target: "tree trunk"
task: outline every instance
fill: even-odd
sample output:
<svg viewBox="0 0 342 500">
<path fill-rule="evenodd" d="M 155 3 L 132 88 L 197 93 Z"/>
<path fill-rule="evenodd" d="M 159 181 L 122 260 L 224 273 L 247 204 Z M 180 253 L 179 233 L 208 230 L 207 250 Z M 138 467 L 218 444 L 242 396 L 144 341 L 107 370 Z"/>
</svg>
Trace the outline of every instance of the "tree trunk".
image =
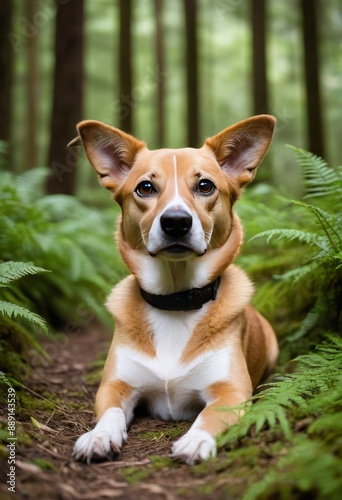
<svg viewBox="0 0 342 500">
<path fill-rule="evenodd" d="M 132 5 L 131 0 L 120 0 L 120 21 L 119 44 L 119 88 L 120 94 L 119 99 L 120 103 L 119 110 L 119 121 L 121 129 L 128 133 L 133 133 L 133 112 L 134 104 L 132 100 L 132 56 L 131 33 L 131 25 Z"/>
<path fill-rule="evenodd" d="M 165 85 L 164 78 L 159 78 L 157 82 L 158 86 L 157 87 L 157 147 L 160 148 L 164 147 L 165 135 Z M 163 35 L 162 22 L 163 0 L 155 0 L 156 29 L 156 58 L 158 73 L 162 76 L 164 73 L 164 58 Z"/>
<path fill-rule="evenodd" d="M 54 89 L 51 128 L 51 136 L 48 163 L 52 171 L 47 183 L 47 190 L 50 194 L 61 193 L 71 195 L 75 193 L 76 185 L 76 172 L 78 152 L 76 147 L 68 151 L 65 145 L 76 135 L 75 124 L 82 119 L 83 89 L 83 37 L 84 7 L 83 0 L 73 0 L 59 5 L 56 17 Z"/>
<path fill-rule="evenodd" d="M 197 0 L 184 0 L 186 37 L 186 76 L 187 98 L 187 138 L 188 146 L 193 147 L 199 147 L 199 97 L 198 74 L 198 56 L 197 33 Z"/>
<path fill-rule="evenodd" d="M 266 40 L 267 9 L 266 8 L 265 0 L 251 0 L 251 15 L 252 37 L 252 85 L 253 107 L 253 114 L 256 115 L 269 113 L 268 83 L 267 78 Z M 264 182 L 268 183 L 272 182 L 272 162 L 269 152 L 264 161 L 263 166 L 259 171 L 254 183 L 260 182 Z"/>
<path fill-rule="evenodd" d="M 324 141 L 322 119 L 322 114 L 321 97 L 319 75 L 319 63 L 317 23 L 317 7 L 318 5 L 316 0 L 301 0 L 302 23 L 303 33 L 304 55 L 305 80 L 306 92 L 306 100 L 308 145 L 308 149 L 312 152 L 321 157 L 325 156 L 324 147 Z"/>
<path fill-rule="evenodd" d="M 1 0 L 0 5 L 0 118 L 0 140 L 6 141 L 10 144 L 11 136 L 11 91 L 12 69 L 12 58 L 13 50 L 8 36 L 11 32 L 12 0 Z M 9 164 L 10 154 L 8 149 L 7 160 Z"/>
<path fill-rule="evenodd" d="M 26 157 L 26 168 L 30 169 L 37 166 L 38 150 L 38 122 L 39 108 L 38 97 L 39 93 L 38 48 L 38 29 L 36 34 L 27 38 L 27 85 L 27 130 Z M 28 0 L 26 10 L 28 22 L 34 26 L 34 17 L 37 11 L 37 0 Z"/>
<path fill-rule="evenodd" d="M 253 96 L 253 113 L 256 115 L 270 112 L 269 111 L 267 77 L 266 50 L 266 23 L 265 0 L 251 0 L 251 13 L 252 35 L 252 74 Z"/>
</svg>

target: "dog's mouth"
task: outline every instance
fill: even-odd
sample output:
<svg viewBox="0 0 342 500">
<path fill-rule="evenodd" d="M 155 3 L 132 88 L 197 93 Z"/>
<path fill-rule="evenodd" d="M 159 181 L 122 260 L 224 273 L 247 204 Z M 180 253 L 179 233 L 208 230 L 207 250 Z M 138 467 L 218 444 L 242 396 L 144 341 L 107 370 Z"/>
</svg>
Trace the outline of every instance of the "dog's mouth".
<svg viewBox="0 0 342 500">
<path fill-rule="evenodd" d="M 154 256 L 160 255 L 167 258 L 168 257 L 172 259 L 178 260 L 186 257 L 190 255 L 191 254 L 195 254 L 198 256 L 204 255 L 205 251 L 200 255 L 198 255 L 194 249 L 189 246 L 185 245 L 186 244 L 175 243 L 160 249 L 159 249 L 157 253 L 150 253 L 151 256 L 156 257 Z"/>
<path fill-rule="evenodd" d="M 182 244 L 174 244 L 169 246 L 162 250 L 165 252 L 173 254 L 179 254 L 184 253 L 193 252 L 193 250 L 187 246 Z"/>
</svg>

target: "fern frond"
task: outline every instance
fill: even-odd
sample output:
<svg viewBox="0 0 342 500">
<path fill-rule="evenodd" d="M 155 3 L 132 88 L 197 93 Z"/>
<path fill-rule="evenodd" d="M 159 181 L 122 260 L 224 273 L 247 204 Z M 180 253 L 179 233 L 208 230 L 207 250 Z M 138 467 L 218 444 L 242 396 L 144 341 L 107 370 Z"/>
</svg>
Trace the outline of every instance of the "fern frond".
<svg viewBox="0 0 342 500">
<path fill-rule="evenodd" d="M 15 184 L 21 199 L 28 202 L 36 199 L 38 194 L 42 194 L 43 190 L 43 185 L 46 179 L 49 174 L 49 170 L 44 167 L 38 167 L 27 171 L 15 178 Z"/>
<path fill-rule="evenodd" d="M 323 230 L 331 245 L 335 251 L 339 251 L 341 247 L 342 241 L 338 231 L 342 229 L 341 228 L 340 221 L 338 217 L 318 207 L 301 202 L 296 200 L 292 200 L 292 204 L 293 203 L 306 209 L 314 214 Z"/>
<path fill-rule="evenodd" d="M 302 169 L 307 195 L 304 197 L 320 197 L 336 195 L 342 200 L 342 177 L 340 169 L 334 169 L 327 164 L 323 159 L 303 149 L 297 148 L 293 146 L 287 146 L 295 152 L 296 158 L 299 165 Z"/>
<path fill-rule="evenodd" d="M 328 336 L 327 341 L 318 348 L 316 352 L 301 356 L 296 359 L 298 365 L 296 373 L 288 374 L 267 385 L 264 391 L 252 398 L 258 400 L 254 405 L 250 406 L 246 413 L 241 419 L 239 423 L 231 427 L 226 434 L 222 436 L 222 445 L 245 436 L 253 425 L 258 433 L 266 423 L 272 428 L 278 423 L 285 436 L 289 437 L 291 433 L 290 422 L 290 414 L 306 417 L 311 414 L 326 413 L 329 409 L 326 399 L 329 392 L 339 387 L 339 383 L 341 379 L 342 359 L 342 339 L 336 336 Z M 331 412 L 335 408 L 338 400 L 334 399 L 330 407 Z M 246 410 L 246 404 L 240 408 Z"/>
<path fill-rule="evenodd" d="M 303 337 L 315 327 L 318 322 L 320 317 L 322 313 L 322 309 L 317 302 L 316 302 L 312 308 L 307 314 L 305 318 L 302 322 L 300 328 L 291 335 L 287 337 L 286 341 L 291 342 L 296 341 Z"/>
<path fill-rule="evenodd" d="M 19 305 L 4 301 L 0 301 L 0 314 L 10 317 L 20 317 L 39 326 L 46 334 L 48 331 L 47 326 L 45 320 L 40 316 Z"/>
<path fill-rule="evenodd" d="M 0 287 L 7 286 L 11 282 L 25 276 L 30 275 L 34 275 L 38 273 L 44 272 L 48 272 L 48 270 L 36 266 L 31 262 L 21 262 L 9 261 L 0 263 Z"/>
<path fill-rule="evenodd" d="M 275 275 L 274 277 L 283 281 L 290 281 L 292 287 L 294 286 L 302 280 L 313 274 L 322 264 L 322 260 L 315 259 L 310 263 L 293 269 L 281 275 Z"/>
<path fill-rule="evenodd" d="M 300 230 L 292 229 L 283 229 L 275 229 L 267 230 L 257 234 L 248 241 L 250 242 L 256 239 L 266 237 L 267 239 L 267 243 L 269 243 L 273 237 L 277 237 L 277 240 L 286 239 L 290 242 L 296 240 L 302 243 L 305 243 L 311 246 L 316 245 L 318 238 L 317 234 Z"/>
<path fill-rule="evenodd" d="M 255 500 L 271 498 L 315 498 L 336 500 L 340 499 L 342 486 L 341 469 L 341 459 L 337 450 L 336 453 L 322 442 L 307 439 L 306 436 L 298 436 L 285 456 L 280 456 L 274 465 L 271 465 L 260 481 L 253 482 L 242 497 L 242 500 Z"/>
</svg>

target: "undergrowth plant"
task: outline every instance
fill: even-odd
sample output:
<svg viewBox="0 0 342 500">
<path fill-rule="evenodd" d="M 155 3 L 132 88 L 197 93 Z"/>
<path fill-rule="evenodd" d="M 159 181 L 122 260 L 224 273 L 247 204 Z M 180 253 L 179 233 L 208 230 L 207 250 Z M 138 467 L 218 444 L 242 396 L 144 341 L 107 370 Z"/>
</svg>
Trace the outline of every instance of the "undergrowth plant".
<svg viewBox="0 0 342 500">
<path fill-rule="evenodd" d="M 342 259 L 342 169 L 330 167 L 320 158 L 304 150 L 292 147 L 303 173 L 305 192 L 304 201 L 288 200 L 275 195 L 273 190 L 262 186 L 247 194 L 246 201 L 238 207 L 245 224 L 248 242 L 241 263 L 259 283 L 255 298 L 255 303 L 259 310 L 268 316 L 272 322 L 279 325 L 278 332 L 281 339 L 287 344 L 285 357 L 300 352 L 305 352 L 313 343 L 317 343 L 327 331 L 337 331 L 341 328 L 340 306 L 342 299 L 341 263 Z M 276 228 L 259 231 L 276 224 Z"/>
<path fill-rule="evenodd" d="M 1 370 L 5 370 L 9 376 L 19 374 L 20 370 L 26 372 L 27 365 L 21 358 L 25 346 L 34 347 L 40 355 L 47 356 L 35 338 L 34 329 L 37 328 L 41 331 L 47 333 L 47 325 L 44 319 L 39 315 L 20 305 L 25 302 L 16 288 L 16 281 L 25 276 L 30 275 L 35 275 L 46 270 L 33 265 L 32 263 L 7 261 L 0 263 L 0 326 L 1 330 L 0 343 L 0 350 Z M 4 373 L 0 372 L 2 376 L 1 380 L 7 383 L 8 380 Z"/>
<path fill-rule="evenodd" d="M 261 210 L 263 221 L 256 215 L 257 223 L 266 227 L 275 224 L 274 209 L 276 205 L 278 227 L 264 230 L 252 239 L 253 243 L 266 239 L 272 248 L 251 262 L 250 272 L 269 279 L 271 273 L 275 273 L 270 284 L 262 286 L 256 300 L 262 303 L 273 300 L 268 311 L 273 318 L 284 322 L 281 338 L 281 348 L 285 351 L 282 360 L 287 361 L 292 353 L 307 352 L 298 356 L 283 368 L 283 373 L 267 384 L 251 401 L 256 403 L 242 406 L 246 412 L 239 423 L 231 428 L 222 438 L 221 443 L 232 449 L 238 447 L 242 439 L 244 447 L 264 442 L 283 441 L 282 452 L 274 457 L 274 462 L 262 479 L 251 484 L 245 495 L 244 499 L 267 498 L 300 498 L 304 494 L 316 498 L 339 499 L 342 485 L 342 340 L 340 336 L 342 291 L 341 269 L 342 251 L 342 182 L 341 169 L 332 169 L 320 158 L 304 150 L 292 148 L 302 169 L 305 189 L 304 201 L 289 201 L 274 197 L 269 190 L 254 193 L 240 209 L 244 218 L 251 207 Z M 267 193 L 268 207 L 261 206 L 260 195 Z M 247 230 L 255 229 L 255 222 L 251 222 Z M 263 266 L 261 260 L 266 258 L 267 262 Z"/>
<path fill-rule="evenodd" d="M 79 324 L 86 326 L 97 316 L 104 323 L 111 324 L 111 320 L 103 305 L 104 300 L 112 285 L 126 273 L 115 249 L 113 238 L 114 214 L 85 206 L 74 197 L 62 195 L 44 196 L 44 187 L 48 171 L 44 168 L 37 168 L 20 175 L 0 171 L 0 326 L 1 330 L 0 351 L 0 367 L 7 375 L 17 377 L 28 368 L 26 352 L 30 349 L 39 350 L 38 335 L 49 327 L 50 331 L 57 329 L 67 334 Z"/>
</svg>

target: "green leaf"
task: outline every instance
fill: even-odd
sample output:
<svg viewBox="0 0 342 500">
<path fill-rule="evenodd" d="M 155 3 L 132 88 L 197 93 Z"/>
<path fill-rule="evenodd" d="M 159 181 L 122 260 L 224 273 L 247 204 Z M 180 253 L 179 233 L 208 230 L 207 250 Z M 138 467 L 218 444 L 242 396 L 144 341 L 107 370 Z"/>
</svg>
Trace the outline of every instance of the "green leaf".
<svg viewBox="0 0 342 500">
<path fill-rule="evenodd" d="M 7 286 L 11 282 L 25 276 L 30 275 L 34 275 L 43 272 L 49 272 L 49 271 L 40 267 L 35 266 L 32 262 L 19 262 L 9 261 L 0 263 L 0 286 Z"/>
<path fill-rule="evenodd" d="M 45 320 L 40 316 L 19 305 L 4 301 L 0 301 L 0 314 L 5 315 L 9 317 L 15 317 L 19 316 L 20 317 L 39 326 L 43 331 L 47 333 L 48 329 Z"/>
</svg>

